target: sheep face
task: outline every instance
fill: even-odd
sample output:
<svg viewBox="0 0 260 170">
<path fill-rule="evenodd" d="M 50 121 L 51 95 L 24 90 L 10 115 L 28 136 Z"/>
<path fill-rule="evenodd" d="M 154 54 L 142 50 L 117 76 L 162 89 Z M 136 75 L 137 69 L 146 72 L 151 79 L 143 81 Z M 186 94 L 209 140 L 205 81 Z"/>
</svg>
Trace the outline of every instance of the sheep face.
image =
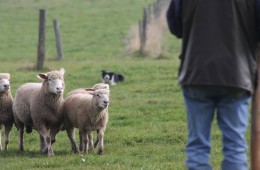
<svg viewBox="0 0 260 170">
<path fill-rule="evenodd" d="M 48 87 L 48 91 L 49 93 L 58 94 L 63 94 L 65 88 L 64 79 L 64 74 L 65 72 L 63 68 L 62 70 L 58 71 L 54 71 L 44 74 L 39 74 L 39 76 L 42 80 L 43 78 L 43 83 L 47 83 Z"/>
<path fill-rule="evenodd" d="M 8 73 L 1 73 L 0 76 L 0 92 L 6 92 L 10 90 L 10 84 L 9 80 L 10 78 L 10 74 Z"/>
<path fill-rule="evenodd" d="M 94 90 L 93 97 L 93 98 L 97 108 L 102 109 L 104 109 L 108 107 L 109 103 L 109 92 L 106 90 L 96 90 L 95 92 Z"/>
<path fill-rule="evenodd" d="M 58 94 L 62 94 L 64 90 L 64 80 L 62 79 L 49 79 L 48 82 L 49 82 L 49 86 L 47 87 L 49 87 L 49 91 L 52 93 Z"/>
</svg>

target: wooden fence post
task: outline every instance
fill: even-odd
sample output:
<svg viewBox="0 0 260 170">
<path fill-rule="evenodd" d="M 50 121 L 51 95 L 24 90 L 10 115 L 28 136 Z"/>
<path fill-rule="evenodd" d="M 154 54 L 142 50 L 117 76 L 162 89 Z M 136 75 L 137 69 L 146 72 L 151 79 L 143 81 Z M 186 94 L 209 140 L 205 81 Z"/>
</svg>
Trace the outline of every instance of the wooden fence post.
<svg viewBox="0 0 260 170">
<path fill-rule="evenodd" d="M 160 1 L 158 0 L 156 1 L 155 1 L 153 5 L 154 7 L 154 12 L 155 18 L 159 18 L 159 17 L 161 13 L 159 5 L 160 7 Z"/>
<path fill-rule="evenodd" d="M 146 8 L 144 8 L 143 11 L 143 18 L 140 22 L 139 25 L 140 41 L 140 51 L 143 56 L 144 54 L 147 37 L 147 28 L 148 22 L 147 24 L 148 18 L 148 13 Z"/>
<path fill-rule="evenodd" d="M 46 20 L 46 14 L 45 9 L 40 9 L 39 18 L 39 31 L 38 48 L 38 55 L 37 59 L 36 68 L 38 70 L 42 70 L 43 68 L 44 61 L 45 57 L 45 36 Z"/>
<path fill-rule="evenodd" d="M 58 56 L 58 60 L 62 60 L 64 58 L 62 48 L 62 43 L 60 31 L 59 23 L 56 18 L 53 22 L 54 26 L 55 35 L 56 43 L 57 52 Z"/>
</svg>

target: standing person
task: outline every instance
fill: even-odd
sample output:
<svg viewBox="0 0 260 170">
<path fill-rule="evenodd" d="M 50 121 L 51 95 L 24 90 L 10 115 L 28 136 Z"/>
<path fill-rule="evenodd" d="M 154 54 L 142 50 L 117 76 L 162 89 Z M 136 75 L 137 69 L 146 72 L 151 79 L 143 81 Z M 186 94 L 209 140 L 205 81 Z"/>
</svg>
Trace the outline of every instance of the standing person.
<svg viewBox="0 0 260 170">
<path fill-rule="evenodd" d="M 249 108 L 249 104 L 254 88 L 256 79 L 257 41 L 257 31 L 255 12 L 255 0 L 172 0 L 177 2 L 177 4 L 171 4 L 167 12 L 167 19 L 170 30 L 175 34 L 178 33 L 177 37 L 182 37 L 181 63 L 179 73 L 179 82 L 182 88 L 183 95 L 187 114 L 188 138 L 188 142 L 186 148 L 186 165 L 189 170 L 211 170 L 212 168 L 209 162 L 211 147 L 211 130 L 212 122 L 215 116 L 219 127 L 222 133 L 223 153 L 222 170 L 248 170 L 247 145 L 245 134 L 248 126 Z M 172 28 L 173 24 L 178 27 Z M 173 20 L 175 19 L 180 20 L 180 22 Z M 177 8 L 180 4 L 180 9 Z"/>
</svg>

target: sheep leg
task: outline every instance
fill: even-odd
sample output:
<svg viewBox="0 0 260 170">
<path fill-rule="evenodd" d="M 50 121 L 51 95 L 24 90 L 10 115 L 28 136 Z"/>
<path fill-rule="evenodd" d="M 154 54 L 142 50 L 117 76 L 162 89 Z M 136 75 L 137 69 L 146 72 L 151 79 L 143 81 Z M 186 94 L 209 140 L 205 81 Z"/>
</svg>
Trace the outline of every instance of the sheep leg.
<svg viewBox="0 0 260 170">
<path fill-rule="evenodd" d="M 0 151 L 2 151 L 2 141 L 1 143 L 2 139 L 1 138 L 2 134 L 2 130 L 3 126 L 1 124 L 0 129 Z"/>
<path fill-rule="evenodd" d="M 88 146 L 88 137 L 87 133 L 81 130 L 79 130 L 80 142 L 80 151 L 84 152 L 85 154 L 87 152 Z"/>
<path fill-rule="evenodd" d="M 38 129 L 39 134 L 44 138 L 44 143 L 45 141 L 47 146 L 48 152 L 48 156 L 53 156 L 55 155 L 52 148 L 51 143 L 50 131 L 48 130 L 47 129 L 47 128 L 42 126 L 42 127 Z"/>
<path fill-rule="evenodd" d="M 91 132 L 87 134 L 88 136 L 88 140 L 89 140 L 88 144 L 89 150 L 93 150 L 94 151 L 93 137 Z"/>
<path fill-rule="evenodd" d="M 79 149 L 76 143 L 75 139 L 74 128 L 72 127 L 73 128 L 68 128 L 66 129 L 67 135 L 70 140 L 72 149 L 75 153 L 79 153 Z"/>
<path fill-rule="evenodd" d="M 12 128 L 12 125 L 6 125 L 5 128 L 5 151 L 9 150 L 8 149 L 9 137 L 10 132 Z"/>
<path fill-rule="evenodd" d="M 40 141 L 40 152 L 43 154 L 47 154 L 48 150 L 48 148 L 44 139 L 42 135 L 39 135 Z"/>
<path fill-rule="evenodd" d="M 52 128 L 50 132 L 51 136 L 51 144 L 55 143 L 56 139 L 56 136 L 60 130 L 58 129 L 60 128 L 53 128 L 53 130 Z"/>
<path fill-rule="evenodd" d="M 103 149 L 104 145 L 103 147 L 104 137 L 104 131 L 102 130 L 100 130 L 98 136 L 99 141 L 98 146 L 98 154 L 101 155 L 103 154 Z"/>
<path fill-rule="evenodd" d="M 83 149 L 84 145 L 83 147 L 84 144 L 83 139 L 84 139 L 82 133 L 84 133 L 80 131 L 82 130 L 79 130 L 79 134 L 80 142 L 79 148 L 82 153 Z"/>
<path fill-rule="evenodd" d="M 20 151 L 24 151 L 23 141 L 24 127 L 24 123 L 21 122 L 17 117 L 15 113 L 15 112 L 13 113 L 14 115 L 15 124 L 19 132 L 19 134 L 18 141 L 19 145 L 18 147 Z"/>
<path fill-rule="evenodd" d="M 97 131 L 97 136 L 96 140 L 94 144 L 94 147 L 95 149 L 99 141 L 98 135 L 99 137 L 99 128 Z"/>
<path fill-rule="evenodd" d="M 89 135 L 88 137 L 89 132 L 86 133 L 86 132 L 82 134 L 84 145 L 84 149 L 82 150 L 86 153 L 88 153 L 89 147 Z"/>
<path fill-rule="evenodd" d="M 20 151 L 24 151 L 23 139 L 24 129 L 24 125 L 23 124 L 19 126 L 19 149 Z"/>
</svg>

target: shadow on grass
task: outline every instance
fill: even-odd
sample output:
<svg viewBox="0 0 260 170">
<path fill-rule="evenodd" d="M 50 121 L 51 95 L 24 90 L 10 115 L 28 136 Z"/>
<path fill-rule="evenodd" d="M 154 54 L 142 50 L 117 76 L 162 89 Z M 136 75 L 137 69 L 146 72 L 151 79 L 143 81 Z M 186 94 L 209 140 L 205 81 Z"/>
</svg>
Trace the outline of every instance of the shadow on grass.
<svg viewBox="0 0 260 170">
<path fill-rule="evenodd" d="M 30 158 L 33 157 L 31 158 L 44 157 L 48 157 L 47 154 L 41 154 L 40 151 L 35 150 L 33 151 L 24 150 L 26 151 L 20 151 L 17 149 L 8 149 L 8 151 L 0 151 L 0 156 L 1 158 L 14 157 L 26 157 Z M 54 151 L 55 155 L 55 156 L 72 155 L 76 155 L 78 154 L 71 151 L 66 151 L 56 150 L 58 151 Z"/>
</svg>

